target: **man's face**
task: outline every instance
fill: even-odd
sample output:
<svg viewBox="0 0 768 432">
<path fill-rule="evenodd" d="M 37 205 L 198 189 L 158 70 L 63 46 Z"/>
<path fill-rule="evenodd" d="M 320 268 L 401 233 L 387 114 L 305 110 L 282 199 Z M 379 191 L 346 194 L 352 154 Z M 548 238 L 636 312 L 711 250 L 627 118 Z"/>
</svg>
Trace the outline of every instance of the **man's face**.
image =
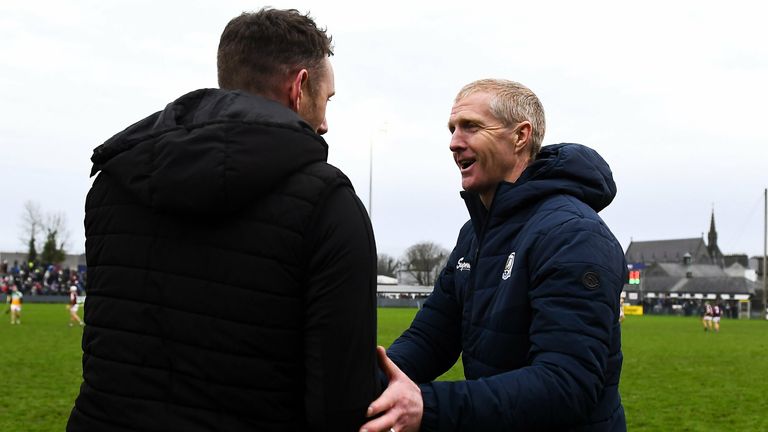
<svg viewBox="0 0 768 432">
<path fill-rule="evenodd" d="M 463 190 L 479 193 L 485 204 L 489 205 L 498 183 L 505 180 L 516 181 L 515 168 L 521 161 L 514 151 L 515 128 L 506 126 L 490 112 L 490 103 L 491 95 L 483 92 L 476 92 L 454 103 L 448 122 L 449 131 L 452 135 L 449 147 L 453 154 L 454 160 L 461 173 Z"/>
<path fill-rule="evenodd" d="M 304 92 L 304 97 L 299 106 L 298 113 L 302 118 L 314 128 L 317 133 L 321 135 L 326 133 L 328 129 L 326 118 L 326 110 L 327 104 L 331 96 L 335 95 L 335 86 L 333 69 L 330 62 L 326 57 L 324 70 L 315 71 L 314 75 L 309 78 L 313 81 L 311 89 L 308 84 Z"/>
</svg>

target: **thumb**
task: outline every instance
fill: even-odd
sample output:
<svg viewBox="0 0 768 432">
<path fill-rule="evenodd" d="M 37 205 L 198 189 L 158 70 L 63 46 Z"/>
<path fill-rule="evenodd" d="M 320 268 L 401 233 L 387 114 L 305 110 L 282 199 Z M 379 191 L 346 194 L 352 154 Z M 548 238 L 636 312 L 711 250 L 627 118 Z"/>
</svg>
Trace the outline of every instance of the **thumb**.
<svg viewBox="0 0 768 432">
<path fill-rule="evenodd" d="M 377 346 L 377 353 L 381 369 L 382 369 L 389 379 L 390 381 L 398 375 L 402 373 L 395 363 L 387 356 L 386 349 L 381 346 Z"/>
</svg>

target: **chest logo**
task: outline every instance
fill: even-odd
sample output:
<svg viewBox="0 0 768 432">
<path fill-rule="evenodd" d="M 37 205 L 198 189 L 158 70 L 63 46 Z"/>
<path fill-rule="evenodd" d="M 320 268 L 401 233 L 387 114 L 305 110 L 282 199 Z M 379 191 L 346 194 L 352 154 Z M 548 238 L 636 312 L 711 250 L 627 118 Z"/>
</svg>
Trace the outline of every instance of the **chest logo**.
<svg viewBox="0 0 768 432">
<path fill-rule="evenodd" d="M 510 277 L 512 268 L 513 268 L 514 263 L 515 259 L 515 252 L 513 252 L 508 256 L 502 275 L 502 280 L 506 280 Z"/>
<path fill-rule="evenodd" d="M 468 262 L 464 262 L 464 257 L 461 257 L 458 261 L 456 267 L 457 270 L 462 271 L 470 271 L 471 269 L 471 264 Z"/>
</svg>

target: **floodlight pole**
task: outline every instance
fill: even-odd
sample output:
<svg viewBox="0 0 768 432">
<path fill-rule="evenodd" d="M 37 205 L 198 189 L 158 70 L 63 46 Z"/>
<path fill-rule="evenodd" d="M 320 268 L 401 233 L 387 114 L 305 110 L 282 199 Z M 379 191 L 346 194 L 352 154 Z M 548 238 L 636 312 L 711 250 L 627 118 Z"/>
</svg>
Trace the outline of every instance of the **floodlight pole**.
<svg viewBox="0 0 768 432">
<path fill-rule="evenodd" d="M 763 293 L 763 308 L 762 313 L 765 319 L 768 319 L 768 307 L 766 299 L 766 294 L 768 290 L 768 274 L 766 274 L 766 270 L 768 267 L 767 257 L 768 253 L 768 187 L 764 191 L 764 251 L 762 263 Z"/>
<path fill-rule="evenodd" d="M 373 222 L 372 201 L 372 188 L 373 158 L 373 154 L 374 142 L 375 136 L 371 136 L 369 143 L 369 204 L 368 202 L 369 219 Z M 388 123 L 385 122 L 378 132 L 382 134 L 387 132 Z"/>
<path fill-rule="evenodd" d="M 369 213 L 369 217 L 372 221 L 373 217 L 372 208 L 372 180 L 373 158 L 373 136 L 370 140 L 369 155 L 369 203 L 368 207 Z"/>
</svg>

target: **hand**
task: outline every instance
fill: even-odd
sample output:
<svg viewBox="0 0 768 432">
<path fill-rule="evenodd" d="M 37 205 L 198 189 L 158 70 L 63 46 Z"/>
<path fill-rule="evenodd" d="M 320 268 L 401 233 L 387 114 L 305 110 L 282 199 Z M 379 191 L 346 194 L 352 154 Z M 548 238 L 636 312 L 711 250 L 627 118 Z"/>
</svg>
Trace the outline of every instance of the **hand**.
<svg viewBox="0 0 768 432">
<path fill-rule="evenodd" d="M 423 412 L 423 402 L 419 387 L 404 374 L 387 356 L 384 348 L 378 345 L 377 352 L 382 369 L 390 379 L 387 389 L 368 407 L 367 418 L 383 413 L 380 417 L 370 421 L 362 426 L 360 432 L 385 432 L 393 430 L 397 432 L 417 432 L 420 428 Z"/>
</svg>

